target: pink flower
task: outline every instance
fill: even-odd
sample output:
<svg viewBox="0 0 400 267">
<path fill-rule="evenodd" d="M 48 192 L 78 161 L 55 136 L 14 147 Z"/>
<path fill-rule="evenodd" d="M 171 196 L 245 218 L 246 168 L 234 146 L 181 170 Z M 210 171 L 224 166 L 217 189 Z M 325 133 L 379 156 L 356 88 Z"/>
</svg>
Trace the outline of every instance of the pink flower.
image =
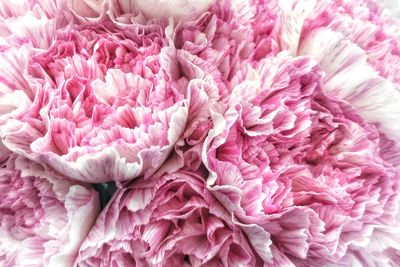
<svg viewBox="0 0 400 267">
<path fill-rule="evenodd" d="M 205 187 L 204 180 L 196 174 L 179 171 L 169 175 L 165 175 L 157 180 L 137 181 L 127 188 L 117 191 L 110 203 L 101 214 L 92 230 L 80 249 L 79 256 L 77 262 L 79 266 L 232 266 L 255 266 L 261 263 L 239 228 L 231 222 L 231 217 L 220 205 Z"/>
<path fill-rule="evenodd" d="M 252 5 L 257 11 L 255 15 L 257 19 L 265 14 L 276 14 L 276 18 L 271 15 L 271 19 L 275 21 L 274 28 L 265 34 L 254 23 L 254 41 L 261 39 L 271 43 L 270 55 L 274 56 L 281 51 L 287 51 L 293 55 L 308 55 L 317 61 L 325 74 L 323 78 L 323 91 L 330 96 L 344 100 L 353 106 L 367 122 L 375 124 L 379 130 L 381 150 L 380 154 L 383 159 L 396 167 L 400 166 L 400 124 L 398 118 L 400 114 L 400 96 L 398 72 L 400 44 L 398 40 L 399 33 L 397 24 L 373 1 L 313 1 L 291 0 L 266 2 L 262 1 L 253 1 Z M 253 58 L 259 60 L 255 53 Z"/>
<path fill-rule="evenodd" d="M 247 72 L 237 74 L 243 78 L 234 89 L 227 107 L 213 111 L 213 128 L 208 135 L 203 152 L 203 159 L 210 173 L 207 183 L 216 197 L 229 211 L 233 212 L 260 256 L 268 263 L 286 266 L 335 263 L 345 254 L 347 248 L 360 246 L 369 241 L 369 236 L 375 228 L 393 221 L 398 208 L 399 184 L 395 168 L 380 157 L 379 134 L 374 126 L 368 123 L 346 102 L 326 96 L 323 92 L 323 74 L 315 61 L 308 57 L 289 58 L 279 54 L 276 58 L 261 60 L 257 69 L 248 68 Z M 262 231 L 271 238 L 260 237 L 258 231 Z"/>
<path fill-rule="evenodd" d="M 7 163 L 6 167 L 0 169 L 0 193 L 1 197 L 0 208 L 0 262 L 6 266 L 71 266 L 75 259 L 80 246 L 95 220 L 99 209 L 98 196 L 95 191 L 80 185 L 73 185 L 65 180 L 59 180 L 61 176 L 45 170 L 40 165 L 31 162 L 24 158 L 12 156 Z"/>
<path fill-rule="evenodd" d="M 164 68 L 173 58 L 163 59 L 164 55 L 163 48 L 166 44 L 163 34 L 165 25 L 159 22 L 133 26 L 128 30 L 122 30 L 110 20 L 105 20 L 99 25 L 95 23 L 80 27 L 72 26 L 58 31 L 51 46 L 45 50 L 30 51 L 24 55 L 16 51 L 13 56 L 25 64 L 9 65 L 8 76 L 2 76 L 10 85 L 25 83 L 21 88 L 29 88 L 31 92 L 28 108 L 12 116 L 0 129 L 4 139 L 3 143 L 11 150 L 49 166 L 71 178 L 87 182 L 126 181 L 142 175 L 149 176 L 159 168 L 169 155 L 175 143 L 184 131 L 188 113 L 188 100 L 185 92 L 187 83 L 173 80 L 168 75 Z M 5 57 L 11 57 L 12 53 L 7 53 Z"/>
</svg>

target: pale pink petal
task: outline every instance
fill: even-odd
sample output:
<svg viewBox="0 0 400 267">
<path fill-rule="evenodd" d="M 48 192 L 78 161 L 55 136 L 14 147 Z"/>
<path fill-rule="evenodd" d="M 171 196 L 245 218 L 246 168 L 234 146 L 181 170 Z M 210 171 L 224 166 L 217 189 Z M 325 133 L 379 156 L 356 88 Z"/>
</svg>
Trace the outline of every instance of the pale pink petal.
<svg viewBox="0 0 400 267">
<path fill-rule="evenodd" d="M 0 188 L 3 199 L 0 205 L 1 209 L 0 216 L 0 257 L 7 266 L 48 265 L 70 266 L 75 260 L 79 248 L 95 220 L 99 210 L 98 196 L 96 192 L 81 185 L 73 185 L 60 175 L 50 171 L 46 171 L 43 167 L 24 158 L 12 156 L 7 163 L 6 167 L 2 168 Z"/>
<path fill-rule="evenodd" d="M 209 7 L 215 0 L 190 1 L 174 0 L 166 2 L 167 1 L 153 0 L 147 1 L 139 0 L 135 0 L 134 3 L 144 14 L 148 19 L 153 18 L 167 18 L 171 17 L 178 21 L 187 18 L 191 18 L 196 17 L 206 11 Z"/>
<path fill-rule="evenodd" d="M 98 16 L 101 12 L 102 10 L 102 6 L 105 1 L 101 0 L 86 0 L 82 1 L 74 0 L 69 0 L 67 1 L 66 2 L 68 7 L 73 10 L 73 12 L 80 16 L 85 17 L 94 17 Z"/>
<path fill-rule="evenodd" d="M 324 90 L 331 95 L 346 100 L 354 106 L 366 120 L 377 125 L 378 129 L 388 138 L 394 141 L 397 149 L 400 145 L 400 136 L 398 136 L 400 125 L 397 118 L 400 111 L 398 104 L 400 100 L 400 93 L 392 84 L 375 73 L 372 68 L 368 66 L 365 52 L 344 38 L 341 34 L 328 30 L 319 30 L 311 33 L 303 42 L 299 54 L 311 55 L 316 59 L 327 74 L 324 80 Z"/>
</svg>

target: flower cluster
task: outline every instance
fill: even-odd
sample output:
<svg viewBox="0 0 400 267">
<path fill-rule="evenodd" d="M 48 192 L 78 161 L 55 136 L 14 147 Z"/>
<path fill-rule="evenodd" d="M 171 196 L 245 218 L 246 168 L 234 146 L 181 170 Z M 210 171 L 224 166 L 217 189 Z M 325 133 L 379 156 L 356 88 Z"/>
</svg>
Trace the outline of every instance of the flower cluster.
<svg viewBox="0 0 400 267">
<path fill-rule="evenodd" d="M 381 5 L 372 0 L 337 1 L 279 0 L 150 1 L 134 0 L 21 0 L 14 3 L 3 1 L 0 5 L 0 266 L 381 266 L 397 265 L 400 258 L 400 23 Z"/>
</svg>

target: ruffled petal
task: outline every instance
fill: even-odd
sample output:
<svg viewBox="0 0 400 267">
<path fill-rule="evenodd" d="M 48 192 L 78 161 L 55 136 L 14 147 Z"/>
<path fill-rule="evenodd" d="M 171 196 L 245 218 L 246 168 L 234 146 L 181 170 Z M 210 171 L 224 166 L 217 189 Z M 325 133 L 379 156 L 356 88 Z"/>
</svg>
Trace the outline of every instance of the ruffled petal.
<svg viewBox="0 0 400 267">
<path fill-rule="evenodd" d="M 221 264 L 233 266 L 245 265 L 250 267 L 260 263 L 240 229 L 232 223 L 229 215 L 206 189 L 205 184 L 201 177 L 196 174 L 184 172 L 176 172 L 162 176 L 158 179 L 142 180 L 118 191 L 97 221 L 88 237 L 82 246 L 77 264 L 85 266 L 93 264 L 108 265 L 116 264 L 119 266 L 125 264 L 125 259 L 130 259 L 130 262 L 140 265 L 168 265 L 173 263 L 183 265 L 201 265 L 220 266 Z"/>
<path fill-rule="evenodd" d="M 99 210 L 98 196 L 95 191 L 80 185 L 73 185 L 62 176 L 51 171 L 46 170 L 38 164 L 21 157 L 12 156 L 7 162 L 7 166 L 2 168 L 0 179 L 0 189 L 3 199 L 0 205 L 0 244 L 0 257 L 6 265 L 15 266 L 38 265 L 51 265 L 70 266 L 75 260 L 79 248 L 95 220 Z"/>
</svg>

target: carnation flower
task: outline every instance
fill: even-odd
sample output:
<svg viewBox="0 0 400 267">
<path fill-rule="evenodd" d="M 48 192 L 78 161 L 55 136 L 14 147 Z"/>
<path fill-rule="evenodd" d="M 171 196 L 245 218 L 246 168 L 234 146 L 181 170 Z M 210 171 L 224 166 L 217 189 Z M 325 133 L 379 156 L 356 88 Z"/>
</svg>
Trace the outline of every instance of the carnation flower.
<svg viewBox="0 0 400 267">
<path fill-rule="evenodd" d="M 164 70 L 162 50 L 165 43 L 163 32 L 164 26 L 163 22 L 156 22 L 122 31 L 109 19 L 99 26 L 92 24 L 80 27 L 76 26 L 58 31 L 52 44 L 48 49 L 29 54 L 27 58 L 20 59 L 26 64 L 17 68 L 27 67 L 21 72 L 10 64 L 9 76 L 4 77 L 9 83 L 28 80 L 28 87 L 33 90 L 29 107 L 11 118 L 1 128 L 4 144 L 13 151 L 50 166 L 56 170 L 74 179 L 89 182 L 124 181 L 143 175 L 148 176 L 157 170 L 168 156 L 174 145 L 183 132 L 186 124 L 188 110 L 187 101 L 184 97 L 185 84 L 171 79 Z"/>
<path fill-rule="evenodd" d="M 80 266 L 128 266 L 132 265 L 141 266 L 255 266 L 262 263 L 254 253 L 245 236 L 238 227 L 231 222 L 231 217 L 205 187 L 203 178 L 194 173 L 180 171 L 169 175 L 165 175 L 156 180 L 137 181 L 127 188 L 118 190 L 109 204 L 99 217 L 95 225 L 82 246 L 76 263 Z"/>
<path fill-rule="evenodd" d="M 245 78 L 234 88 L 227 108 L 214 111 L 213 117 L 214 126 L 206 140 L 203 159 L 211 173 L 207 181 L 213 193 L 226 208 L 234 213 L 239 222 L 249 228 L 249 224 L 259 225 L 246 232 L 251 242 L 265 261 L 277 264 L 322 264 L 337 262 L 345 253 L 348 247 L 356 247 L 367 243 L 374 227 L 393 221 L 398 207 L 399 186 L 395 169 L 379 156 L 379 134 L 374 126 L 368 123 L 346 102 L 326 96 L 323 92 L 323 82 L 322 73 L 315 61 L 308 57 L 288 58 L 280 54 L 277 58 L 261 60 L 257 69 L 248 68 Z M 272 238 L 263 240 L 258 233 L 262 228 Z"/>
<path fill-rule="evenodd" d="M 323 90 L 330 96 L 345 100 L 357 109 L 360 114 L 367 122 L 374 123 L 378 128 L 380 135 L 381 156 L 388 162 L 397 167 L 400 163 L 400 124 L 398 118 L 400 114 L 399 102 L 400 98 L 398 73 L 400 44 L 398 39 L 399 33 L 397 24 L 385 14 L 377 4 L 372 1 L 274 1 L 270 2 L 258 1 L 251 2 L 256 11 L 256 18 L 272 13 L 277 17 L 270 16 L 276 21 L 274 28 L 266 33 L 254 30 L 254 40 L 268 40 L 272 45 L 270 55 L 275 56 L 279 51 L 286 50 L 293 55 L 310 55 L 318 62 L 325 73 Z"/>
<path fill-rule="evenodd" d="M 0 193 L 1 197 L 0 208 L 0 262 L 6 266 L 71 266 L 77 255 L 80 245 L 85 238 L 95 220 L 99 210 L 98 196 L 96 192 L 81 185 L 74 185 L 65 180 L 60 180 L 61 176 L 45 170 L 40 165 L 31 162 L 24 158 L 12 156 L 8 161 L 6 166 L 0 169 Z"/>
</svg>

